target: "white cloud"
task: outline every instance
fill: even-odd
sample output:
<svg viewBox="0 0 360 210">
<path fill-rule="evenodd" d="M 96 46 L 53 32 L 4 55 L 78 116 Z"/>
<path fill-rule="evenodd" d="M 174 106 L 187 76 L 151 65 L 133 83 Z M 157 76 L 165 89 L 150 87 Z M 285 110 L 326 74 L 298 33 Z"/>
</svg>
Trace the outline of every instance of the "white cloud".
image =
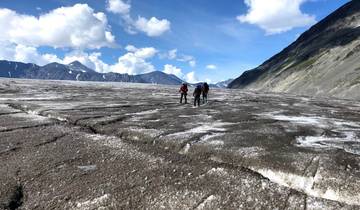
<svg viewBox="0 0 360 210">
<path fill-rule="evenodd" d="M 166 32 L 170 30 L 171 22 L 166 19 L 159 19 L 155 17 L 151 17 L 150 19 L 140 16 L 135 20 L 131 17 L 130 13 L 131 5 L 128 3 L 126 3 L 122 0 L 108 0 L 106 8 L 110 12 L 115 14 L 119 14 L 124 22 L 125 31 L 131 34 L 137 34 L 137 32 L 142 32 L 146 34 L 150 37 L 160 36 Z"/>
<path fill-rule="evenodd" d="M 196 61 L 195 60 L 191 60 L 190 62 L 189 60 L 189 64 L 191 67 L 195 67 L 196 65 Z"/>
<path fill-rule="evenodd" d="M 140 48 L 140 49 L 135 47 L 131 45 L 127 45 L 125 49 L 130 52 L 133 53 L 134 53 L 135 56 L 139 58 L 145 59 L 153 57 L 157 52 L 157 50 L 156 49 L 152 47 Z"/>
<path fill-rule="evenodd" d="M 300 6 L 305 2 L 310 0 L 245 0 L 245 4 L 250 7 L 247 14 L 236 17 L 240 22 L 254 24 L 265 30 L 267 34 L 276 34 L 288 31 L 296 27 L 302 27 L 309 26 L 316 23 L 315 16 L 305 14 L 300 10 Z"/>
<path fill-rule="evenodd" d="M 145 61 L 150 58 L 151 58 L 156 55 L 157 51 L 156 49 L 151 47 L 149 48 L 137 48 L 133 46 L 130 45 L 125 48 L 129 51 L 126 54 L 120 57 L 119 58 L 117 63 L 109 67 L 108 71 L 124 74 L 125 73 L 132 75 L 137 74 L 148 73 L 154 71 L 155 71 L 155 67 L 149 62 Z"/>
<path fill-rule="evenodd" d="M 90 54 L 80 51 L 74 51 L 70 53 L 65 55 L 64 59 L 61 62 L 61 63 L 66 64 L 68 64 L 74 61 L 78 61 L 85 65 L 86 66 L 96 71 L 101 73 L 105 73 L 109 72 L 110 66 L 102 61 L 100 58 L 101 57 L 101 53 L 97 52 L 91 53 Z"/>
<path fill-rule="evenodd" d="M 53 54 L 42 54 L 38 52 L 37 48 L 5 42 L 0 42 L 0 60 L 6 60 L 30 63 L 34 63 L 40 65 L 45 65 L 52 62 L 56 62 L 64 64 L 68 64 L 74 61 L 79 61 L 83 64 L 101 73 L 107 73 L 112 72 L 124 74 L 126 73 L 131 75 L 151 72 L 155 71 L 155 67 L 149 62 L 146 60 L 155 56 L 158 51 L 154 48 L 150 47 L 146 48 L 137 48 L 131 45 L 127 46 L 128 52 L 122 56 L 119 57 L 116 63 L 112 65 L 106 63 L 101 60 L 101 53 L 97 52 L 87 53 L 80 50 L 76 50 L 66 54 L 64 58 L 60 58 Z"/>
<path fill-rule="evenodd" d="M 128 74 L 132 75 L 146 73 L 150 72 L 155 71 L 155 67 L 149 62 L 146 60 L 155 56 L 158 51 L 154 48 L 150 47 L 146 48 L 137 48 L 131 45 L 129 45 L 125 48 L 128 52 L 122 56 L 120 56 L 115 64 L 111 65 L 106 63 L 101 60 L 101 53 L 97 52 L 88 54 L 84 52 L 78 51 L 72 52 L 66 55 L 62 62 L 62 63 L 67 64 L 77 60 L 89 67 L 101 73 L 106 73 L 113 72 L 123 74 Z"/>
<path fill-rule="evenodd" d="M 177 56 L 177 49 L 172 49 L 174 50 L 170 50 L 168 54 L 170 60 L 171 59 L 175 59 Z"/>
<path fill-rule="evenodd" d="M 117 14 L 125 15 L 130 13 L 131 5 L 121 0 L 108 0 L 107 3 L 107 8 L 106 6 L 107 11 Z"/>
<path fill-rule="evenodd" d="M 15 44 L 7 42 L 0 42 L 0 60 L 7 60 L 20 62 L 29 63 L 35 63 L 39 65 L 43 65 L 47 64 L 51 62 L 57 62 L 61 61 L 56 55 L 50 54 L 40 54 L 35 47 L 30 47 L 22 45 Z"/>
<path fill-rule="evenodd" d="M 185 79 L 188 83 L 198 83 L 199 81 L 197 77 L 196 76 L 194 71 L 191 71 L 193 72 L 188 72 L 190 73 L 186 74 Z"/>
<path fill-rule="evenodd" d="M 181 69 L 169 64 L 166 64 L 164 67 L 164 68 L 163 72 L 167 74 L 172 74 L 178 77 L 179 78 L 183 78 L 184 74 L 183 74 Z"/>
<path fill-rule="evenodd" d="M 182 55 L 178 55 L 178 51 L 176 48 L 165 53 L 159 55 L 161 59 L 165 59 L 164 58 L 171 60 L 176 60 L 182 62 L 186 62 L 190 65 L 188 66 L 195 67 L 196 65 L 196 60 L 193 56 L 181 54 Z"/>
<path fill-rule="evenodd" d="M 115 39 L 109 29 L 106 15 L 103 13 L 94 13 L 94 10 L 86 4 L 77 4 L 71 7 L 62 7 L 51 11 L 38 17 L 27 15 L 18 14 L 17 12 L 7 9 L 0 9 L 0 28 L 2 28 L 2 32 L 0 34 L 0 41 L 9 41 L 17 44 L 36 47 L 37 46 L 49 46 L 57 48 L 63 48 L 67 47 L 74 48 L 91 48 L 91 49 L 114 45 Z"/>
<path fill-rule="evenodd" d="M 159 54 L 159 56 L 161 59 L 165 59 L 174 60 L 176 59 L 178 55 L 177 56 L 178 50 L 176 49 L 172 49 L 174 50 L 170 50 L 166 52 Z"/>
<path fill-rule="evenodd" d="M 183 62 L 188 62 L 191 67 L 195 67 L 196 65 L 196 61 L 194 57 L 189 55 L 181 55 L 179 56 L 178 56 L 177 60 Z"/>
<path fill-rule="evenodd" d="M 135 23 L 134 26 L 135 26 L 137 30 L 144 32 L 149 36 L 152 37 L 159 36 L 166 32 L 166 31 L 170 30 L 170 26 L 171 24 L 168 20 L 164 19 L 160 20 L 155 17 L 150 18 L 149 20 L 143 17 L 138 17 L 138 19 Z"/>
<path fill-rule="evenodd" d="M 215 70 L 217 69 L 217 66 L 213 64 L 210 64 L 206 66 L 206 69 Z"/>
</svg>

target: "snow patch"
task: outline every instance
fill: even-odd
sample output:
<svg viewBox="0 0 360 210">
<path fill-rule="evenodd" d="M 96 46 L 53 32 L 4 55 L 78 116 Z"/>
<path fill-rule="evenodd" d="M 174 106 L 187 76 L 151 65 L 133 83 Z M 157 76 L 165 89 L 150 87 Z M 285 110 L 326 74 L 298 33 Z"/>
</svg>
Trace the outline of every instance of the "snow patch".
<svg viewBox="0 0 360 210">
<path fill-rule="evenodd" d="M 280 171 L 276 171 L 268 169 L 258 169 L 252 168 L 252 170 L 257 172 L 261 174 L 261 175 L 278 184 L 284 186 L 301 191 L 311 196 L 326 199 L 345 203 L 351 205 L 360 205 L 360 194 L 358 193 L 349 192 L 332 189 L 331 190 L 330 185 L 328 189 L 316 189 L 315 185 L 317 181 L 322 179 L 321 175 L 318 173 L 313 177 L 307 177 Z"/>
<path fill-rule="evenodd" d="M 100 197 L 94 199 L 82 202 L 77 202 L 76 204 L 76 208 L 74 209 L 81 210 L 86 210 L 95 209 L 104 208 L 109 200 L 110 199 L 110 195 L 108 194 L 106 194 Z"/>
<path fill-rule="evenodd" d="M 93 171 L 97 169 L 97 165 L 89 165 L 85 166 L 77 166 L 77 168 L 81 170 L 86 172 Z"/>
<path fill-rule="evenodd" d="M 15 117 L 19 117 L 21 118 L 28 119 L 38 121 L 48 121 L 49 119 L 45 117 L 38 115 L 39 114 L 35 111 L 33 111 L 29 110 L 31 111 L 27 111 L 24 113 L 18 113 L 11 116 Z"/>
<path fill-rule="evenodd" d="M 149 115 L 157 113 L 159 110 L 160 109 L 156 109 L 152 110 L 145 111 L 134 113 L 129 113 L 125 115 L 135 115 L 139 116 L 144 115 Z"/>
<path fill-rule="evenodd" d="M 334 127 L 351 127 L 360 128 L 360 124 L 353 122 L 345 121 L 341 119 L 328 118 L 315 116 L 288 116 L 279 114 L 279 112 L 271 112 L 269 113 L 265 113 L 257 115 L 263 117 L 264 117 L 281 121 L 291 122 L 292 123 L 302 125 L 315 125 L 321 128 Z"/>
<path fill-rule="evenodd" d="M 48 114 L 47 117 L 50 118 L 55 119 L 62 122 L 66 122 L 69 121 L 65 118 L 60 117 L 51 115 L 52 114 Z"/>
<path fill-rule="evenodd" d="M 141 133 L 143 133 L 153 138 L 158 136 L 162 134 L 163 132 L 163 131 L 156 129 L 149 129 L 137 128 L 133 127 L 135 128 L 129 128 L 129 131 Z"/>
<path fill-rule="evenodd" d="M 212 201 L 213 201 L 217 198 L 215 197 L 217 196 L 211 195 L 205 199 L 196 209 L 206 209 L 206 205 L 210 205 Z"/>
<path fill-rule="evenodd" d="M 224 145 L 224 141 L 219 140 L 215 140 L 213 141 L 209 141 L 207 144 L 215 146 L 223 146 Z"/>
<path fill-rule="evenodd" d="M 217 175 L 224 176 L 228 174 L 224 168 L 214 168 L 210 169 L 207 173 L 207 174 L 212 175 Z"/>
<path fill-rule="evenodd" d="M 229 125 L 233 125 L 233 123 L 226 123 L 218 121 L 216 122 L 210 123 L 206 123 L 197 127 L 191 129 L 186 131 L 170 134 L 169 133 L 168 137 L 181 137 L 193 134 L 198 134 L 212 132 L 210 131 L 225 132 L 226 130 L 226 129 L 222 127 Z"/>
<path fill-rule="evenodd" d="M 314 125 L 320 124 L 322 120 L 322 118 L 318 117 L 297 116 L 276 115 L 273 113 L 269 113 L 262 115 L 270 118 L 281 121 L 285 121 L 292 122 L 297 124 Z"/>
<path fill-rule="evenodd" d="M 201 138 L 199 142 L 200 143 L 205 143 L 212 144 L 211 142 L 207 142 L 208 140 L 218 137 L 225 135 L 222 133 L 214 133 L 212 134 L 208 134 L 202 137 Z M 222 145 L 225 143 L 223 141 L 218 141 L 223 143 L 220 144 Z"/>
<path fill-rule="evenodd" d="M 76 79 L 78 82 L 81 74 L 77 74 Z"/>
<path fill-rule="evenodd" d="M 299 147 L 311 148 L 320 149 L 341 149 L 348 153 L 354 154 L 356 155 L 360 155 L 360 140 L 359 140 L 354 132 L 345 132 L 343 137 L 339 136 L 340 137 L 315 136 L 297 137 L 296 139 L 296 143 L 295 145 Z"/>
<path fill-rule="evenodd" d="M 51 100 L 62 99 L 61 97 L 49 96 L 47 97 L 20 97 L 16 98 L 2 97 L 1 96 L 0 101 L 39 101 L 44 100 L 48 101 Z"/>
<path fill-rule="evenodd" d="M 181 155 L 187 154 L 191 146 L 188 142 L 182 149 L 183 150 L 179 151 L 179 154 L 183 154 Z"/>
</svg>

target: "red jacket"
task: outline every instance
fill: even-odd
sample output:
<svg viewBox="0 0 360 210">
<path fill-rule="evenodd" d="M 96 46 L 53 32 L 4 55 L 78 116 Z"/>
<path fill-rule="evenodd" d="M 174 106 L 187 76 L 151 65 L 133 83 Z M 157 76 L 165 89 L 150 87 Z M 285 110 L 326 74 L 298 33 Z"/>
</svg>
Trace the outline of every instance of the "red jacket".
<svg viewBox="0 0 360 210">
<path fill-rule="evenodd" d="M 188 89 L 186 85 L 182 85 L 179 91 L 179 92 L 183 93 L 187 93 L 188 91 Z"/>
</svg>

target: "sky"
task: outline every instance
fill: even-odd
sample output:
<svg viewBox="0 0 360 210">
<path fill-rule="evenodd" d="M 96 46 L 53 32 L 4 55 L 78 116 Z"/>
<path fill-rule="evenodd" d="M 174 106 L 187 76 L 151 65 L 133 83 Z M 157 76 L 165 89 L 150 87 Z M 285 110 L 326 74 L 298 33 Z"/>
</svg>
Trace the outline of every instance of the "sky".
<svg viewBox="0 0 360 210">
<path fill-rule="evenodd" d="M 302 33 L 350 0 L 161 0 L 0 0 L 0 59 L 45 65 L 52 62 L 67 64 L 76 60 L 101 73 L 114 72 L 118 73 L 137 74 L 159 71 L 175 75 L 190 83 L 205 81 L 212 83 L 238 77 L 245 71 L 256 67 L 295 41 Z"/>
</svg>

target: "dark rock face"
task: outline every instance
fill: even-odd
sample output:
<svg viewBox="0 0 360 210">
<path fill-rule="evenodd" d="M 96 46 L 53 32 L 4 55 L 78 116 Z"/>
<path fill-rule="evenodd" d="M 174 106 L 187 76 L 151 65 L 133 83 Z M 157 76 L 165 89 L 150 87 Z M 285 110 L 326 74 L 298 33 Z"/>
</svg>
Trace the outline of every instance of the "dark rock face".
<svg viewBox="0 0 360 210">
<path fill-rule="evenodd" d="M 39 70 L 40 67 L 34 64 L 26 64 L 18 62 L 2 61 L 0 61 L 0 77 L 17 78 L 22 78 L 31 77 L 32 73 L 35 71 Z"/>
<path fill-rule="evenodd" d="M 87 67 L 78 61 L 75 61 L 71 63 L 67 66 L 69 66 L 71 70 L 77 71 L 88 72 L 95 72 L 94 70 Z"/>
<path fill-rule="evenodd" d="M 159 71 L 155 71 L 150 73 L 144 74 L 138 76 L 140 81 L 141 79 L 145 83 L 159 84 L 159 81 L 161 81 L 161 84 L 170 85 L 177 84 L 177 85 L 182 83 L 183 81 L 174 75 L 169 75 L 165 73 Z"/>
<path fill-rule="evenodd" d="M 41 67 L 34 64 L 26 64 L 18 62 L 4 61 L 0 61 L 0 77 L 13 78 L 38 79 L 47 80 L 64 80 L 87 81 L 114 82 L 148 83 L 156 84 L 175 85 L 180 85 L 183 81 L 175 76 L 166 74 L 162 72 L 157 71 L 145 74 L 135 75 L 122 74 L 114 73 L 104 73 L 106 74 L 99 73 L 89 68 L 77 61 L 73 62 L 68 65 L 65 65 L 57 63 L 51 63 Z"/>
<path fill-rule="evenodd" d="M 360 67 L 360 60 L 358 58 L 360 54 L 360 1 L 351 1 L 349 2 L 302 34 L 295 42 L 276 55 L 271 58 L 255 69 L 246 72 L 229 84 L 229 88 L 239 88 L 260 91 L 283 92 L 318 95 L 342 97 L 346 97 L 354 96 L 354 92 L 359 92 L 360 88 L 358 79 L 360 75 L 357 69 Z M 355 97 L 360 98 L 359 93 Z"/>
</svg>

